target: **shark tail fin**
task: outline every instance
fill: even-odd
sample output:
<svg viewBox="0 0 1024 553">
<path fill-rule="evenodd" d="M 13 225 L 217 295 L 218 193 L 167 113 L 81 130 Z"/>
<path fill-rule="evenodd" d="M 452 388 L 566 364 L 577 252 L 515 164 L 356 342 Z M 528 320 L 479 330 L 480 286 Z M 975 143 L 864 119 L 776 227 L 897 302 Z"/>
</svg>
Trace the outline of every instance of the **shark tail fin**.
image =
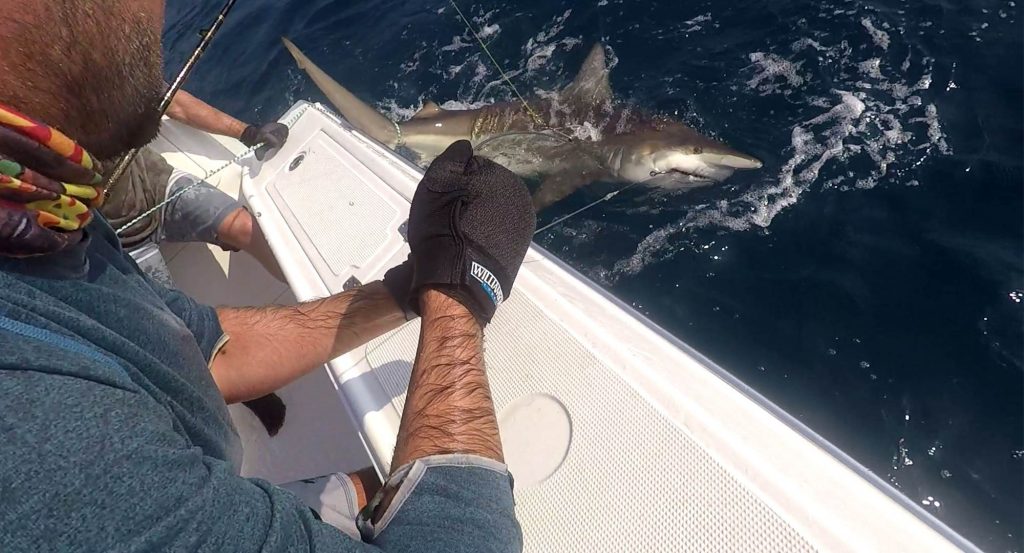
<svg viewBox="0 0 1024 553">
<path fill-rule="evenodd" d="M 282 42 L 295 59 L 299 68 L 305 71 L 344 118 L 360 131 L 389 147 L 396 147 L 398 140 L 398 134 L 396 124 L 362 101 L 323 71 L 306 56 L 287 38 L 282 37 Z"/>
<path fill-rule="evenodd" d="M 286 48 L 291 54 L 296 61 L 299 68 L 305 70 L 310 61 L 292 41 L 286 37 L 281 37 L 282 42 Z"/>
</svg>

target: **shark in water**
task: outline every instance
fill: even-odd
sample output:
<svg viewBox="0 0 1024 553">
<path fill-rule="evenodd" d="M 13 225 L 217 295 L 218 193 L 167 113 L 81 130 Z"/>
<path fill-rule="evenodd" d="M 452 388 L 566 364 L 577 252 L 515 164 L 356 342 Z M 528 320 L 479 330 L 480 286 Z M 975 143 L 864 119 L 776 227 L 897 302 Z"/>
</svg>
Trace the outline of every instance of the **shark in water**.
<svg viewBox="0 0 1024 553">
<path fill-rule="evenodd" d="M 284 45 L 332 103 L 354 127 L 392 149 L 404 146 L 419 155 L 422 164 L 430 161 L 458 139 L 470 140 L 479 155 L 488 156 L 524 177 L 539 178 L 542 184 L 534 194 L 534 206 L 541 210 L 593 181 L 607 181 L 650 184 L 663 187 L 685 189 L 722 182 L 736 170 L 761 168 L 761 162 L 670 118 L 649 115 L 631 105 L 614 103 L 603 44 L 595 44 L 573 82 L 557 94 L 521 102 L 499 102 L 477 109 L 447 110 L 430 101 L 409 121 L 394 123 L 352 94 L 308 59 L 290 40 L 283 38 Z M 564 130 L 586 128 L 595 131 L 593 139 L 568 138 Z"/>
</svg>

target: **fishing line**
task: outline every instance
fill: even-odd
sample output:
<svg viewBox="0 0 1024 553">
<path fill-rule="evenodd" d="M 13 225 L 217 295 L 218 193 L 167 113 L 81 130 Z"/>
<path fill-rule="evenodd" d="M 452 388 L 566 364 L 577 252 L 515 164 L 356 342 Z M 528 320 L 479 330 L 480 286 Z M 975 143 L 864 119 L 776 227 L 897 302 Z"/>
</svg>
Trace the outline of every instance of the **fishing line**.
<svg viewBox="0 0 1024 553">
<path fill-rule="evenodd" d="M 461 10 L 454 0 L 449 0 L 451 4 L 459 16 L 485 53 L 499 72 L 502 78 L 518 98 L 527 112 L 538 126 L 546 128 L 562 136 L 568 141 L 573 141 L 572 137 L 544 123 L 536 112 L 528 103 L 511 80 L 501 65 L 492 54 L 471 23 Z"/>
<path fill-rule="evenodd" d="M 567 215 L 557 219 L 551 223 L 535 231 L 534 237 L 542 232 L 559 225 L 580 214 L 602 203 L 612 199 L 619 194 L 637 185 L 641 184 L 641 182 L 634 182 L 618 190 L 614 191 L 595 201 Z"/>
<path fill-rule="evenodd" d="M 227 0 L 212 25 L 201 38 L 200 42 L 180 71 L 162 99 L 158 107 L 158 117 L 162 118 L 164 114 L 172 102 L 175 95 L 179 91 L 215 36 L 223 25 L 227 17 L 237 0 Z M 119 161 L 107 181 L 104 194 L 108 197 L 138 153 L 140 148 L 135 148 L 126 153 Z"/>
</svg>

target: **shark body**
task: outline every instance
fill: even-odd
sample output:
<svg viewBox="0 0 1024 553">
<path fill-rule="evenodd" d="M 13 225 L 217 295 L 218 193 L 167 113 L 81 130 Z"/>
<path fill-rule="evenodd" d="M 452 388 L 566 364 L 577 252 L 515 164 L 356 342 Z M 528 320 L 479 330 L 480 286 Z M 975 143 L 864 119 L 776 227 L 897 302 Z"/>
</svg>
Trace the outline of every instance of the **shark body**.
<svg viewBox="0 0 1024 553">
<path fill-rule="evenodd" d="M 531 98 L 525 103 L 499 102 L 476 109 L 447 110 L 430 101 L 410 120 L 398 123 L 391 121 L 348 91 L 306 57 L 292 42 L 285 38 L 284 45 L 336 108 L 357 129 L 393 149 L 403 145 L 417 154 L 426 164 L 457 140 L 470 140 L 478 154 L 489 157 L 524 177 L 540 178 L 542 184 L 533 197 L 536 208 L 543 209 L 593 181 L 611 181 L 648 184 L 671 188 L 691 188 L 722 182 L 738 169 L 759 169 L 763 163 L 697 131 L 676 120 L 646 114 L 630 105 L 614 104 L 603 44 L 595 44 L 573 82 L 551 98 Z M 569 139 L 551 129 L 576 128 L 589 124 L 597 138 L 593 140 Z"/>
</svg>

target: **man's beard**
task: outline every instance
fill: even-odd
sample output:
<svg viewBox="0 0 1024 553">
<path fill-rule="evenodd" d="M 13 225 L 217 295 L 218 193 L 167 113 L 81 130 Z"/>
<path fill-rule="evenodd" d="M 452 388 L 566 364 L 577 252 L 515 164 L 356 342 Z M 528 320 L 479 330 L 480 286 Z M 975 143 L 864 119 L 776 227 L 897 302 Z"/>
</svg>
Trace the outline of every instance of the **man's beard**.
<svg viewBox="0 0 1024 553">
<path fill-rule="evenodd" d="M 138 24 L 135 29 L 122 29 L 117 33 L 122 36 L 112 40 L 117 61 L 98 59 L 94 62 L 87 78 L 83 79 L 75 94 L 79 105 L 76 126 L 81 129 L 72 137 L 99 159 L 115 158 L 132 149 L 144 146 L 153 140 L 159 131 L 161 115 L 158 109 L 166 87 L 162 72 L 162 56 L 158 31 Z"/>
<path fill-rule="evenodd" d="M 130 9 L 103 8 L 79 2 L 62 2 L 58 0 L 49 5 L 56 11 L 69 10 L 62 22 L 65 26 L 48 30 L 49 42 L 43 40 L 36 48 L 26 46 L 23 55 L 5 55 L 8 78 L 0 80 L 0 101 L 59 129 L 101 160 L 115 159 L 132 148 L 144 146 L 155 138 L 160 126 L 159 104 L 166 88 L 161 70 L 162 64 L 159 30 L 154 23 L 134 14 Z"/>
</svg>

